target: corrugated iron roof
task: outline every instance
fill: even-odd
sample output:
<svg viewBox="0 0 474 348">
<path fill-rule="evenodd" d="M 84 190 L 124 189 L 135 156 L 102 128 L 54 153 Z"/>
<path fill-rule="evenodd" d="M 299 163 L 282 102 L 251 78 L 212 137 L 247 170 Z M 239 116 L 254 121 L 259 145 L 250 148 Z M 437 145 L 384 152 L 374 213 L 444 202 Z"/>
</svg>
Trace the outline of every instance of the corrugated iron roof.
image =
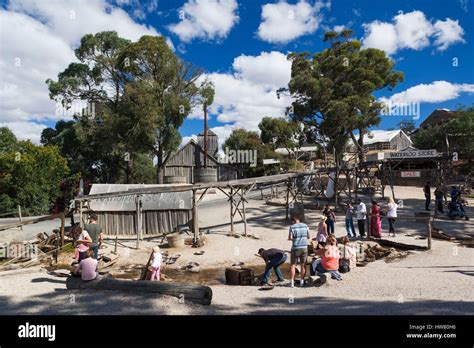
<svg viewBox="0 0 474 348">
<path fill-rule="evenodd" d="M 177 192 L 149 194 L 144 194 L 141 196 L 142 206 L 142 210 L 185 210 L 192 209 L 192 191 L 185 191 L 181 192 Z M 103 211 L 136 211 L 135 195 L 129 196 L 111 197 L 106 198 L 92 199 L 90 205 L 91 210 L 98 212 Z M 165 186 L 172 186 L 177 184 L 153 184 L 149 185 L 145 184 L 93 184 L 89 194 L 94 194 L 120 192 L 128 191 L 132 189 L 160 187 Z"/>
</svg>

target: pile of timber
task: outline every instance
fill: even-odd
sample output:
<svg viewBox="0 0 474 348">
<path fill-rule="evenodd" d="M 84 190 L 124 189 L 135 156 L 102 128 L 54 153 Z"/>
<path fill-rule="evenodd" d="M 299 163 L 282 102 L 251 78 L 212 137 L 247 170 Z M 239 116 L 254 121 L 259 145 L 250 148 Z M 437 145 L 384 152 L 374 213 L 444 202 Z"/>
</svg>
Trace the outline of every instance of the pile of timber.
<svg viewBox="0 0 474 348">
<path fill-rule="evenodd" d="M 134 292 L 155 293 L 163 295 L 167 295 L 177 297 L 183 300 L 204 305 L 210 305 L 212 298 L 212 289 L 207 286 L 193 284 L 137 280 L 138 281 L 116 279 L 109 277 L 100 277 L 93 281 L 85 282 L 79 277 L 69 277 L 66 282 L 67 289 L 73 289 L 82 290 L 86 289 L 105 290 L 113 290 Z"/>
</svg>

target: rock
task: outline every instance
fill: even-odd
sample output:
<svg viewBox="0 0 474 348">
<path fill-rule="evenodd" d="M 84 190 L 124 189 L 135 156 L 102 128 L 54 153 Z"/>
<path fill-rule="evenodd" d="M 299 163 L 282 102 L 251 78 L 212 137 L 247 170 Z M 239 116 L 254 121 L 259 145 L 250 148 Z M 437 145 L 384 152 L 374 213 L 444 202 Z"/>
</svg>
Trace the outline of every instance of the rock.
<svg viewBox="0 0 474 348">
<path fill-rule="evenodd" d="M 199 273 L 200 271 L 200 267 L 198 266 L 194 266 L 196 267 L 187 268 L 187 271 L 193 273 Z"/>
</svg>

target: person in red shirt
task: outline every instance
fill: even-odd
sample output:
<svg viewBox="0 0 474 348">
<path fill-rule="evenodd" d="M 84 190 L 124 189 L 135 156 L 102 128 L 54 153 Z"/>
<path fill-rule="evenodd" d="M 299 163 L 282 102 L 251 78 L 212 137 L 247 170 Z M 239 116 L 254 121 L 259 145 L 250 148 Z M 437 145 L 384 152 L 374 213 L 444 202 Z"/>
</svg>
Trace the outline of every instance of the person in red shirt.
<svg viewBox="0 0 474 348">
<path fill-rule="evenodd" d="M 339 266 L 340 253 L 337 244 L 336 238 L 332 235 L 330 235 L 327 240 L 327 244 L 324 248 L 317 250 L 315 254 L 321 256 L 321 260 L 317 263 L 315 269 L 314 269 L 316 273 L 325 273 L 330 272 L 332 276 L 338 280 L 341 280 L 342 278 L 338 272 Z"/>
</svg>

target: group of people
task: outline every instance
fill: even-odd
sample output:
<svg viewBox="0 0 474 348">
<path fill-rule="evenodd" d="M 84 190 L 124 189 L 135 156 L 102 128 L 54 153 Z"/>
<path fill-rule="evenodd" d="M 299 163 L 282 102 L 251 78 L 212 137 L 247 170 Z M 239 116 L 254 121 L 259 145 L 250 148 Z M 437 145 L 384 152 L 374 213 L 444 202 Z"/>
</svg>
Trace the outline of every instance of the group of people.
<svg viewBox="0 0 474 348">
<path fill-rule="evenodd" d="M 326 224 L 327 216 L 323 215 L 318 231 L 315 237 L 311 239 L 308 226 L 300 221 L 299 215 L 292 215 L 292 224 L 289 229 L 288 239 L 292 244 L 290 255 L 290 276 L 289 287 L 295 287 L 296 267 L 299 263 L 300 269 L 300 286 L 304 288 L 305 284 L 306 270 L 308 254 L 308 246 L 311 244 L 315 250 L 315 255 L 320 257 L 313 262 L 310 267 L 310 275 L 329 273 L 331 277 L 337 280 L 342 280 L 340 273 L 348 272 L 352 268 L 356 266 L 356 253 L 355 248 L 350 243 L 349 238 L 343 237 L 339 245 L 337 240 L 333 233 L 326 234 L 324 240 L 320 237 L 323 235 L 321 227 Z M 287 258 L 285 251 L 279 249 L 273 248 L 266 250 L 262 248 L 257 251 L 267 265 L 261 280 L 261 285 L 268 284 L 269 279 L 273 269 L 277 278 L 277 282 L 284 282 L 285 280 L 279 267 L 286 262 Z"/>
<path fill-rule="evenodd" d="M 449 193 L 451 200 L 448 204 L 448 197 L 447 199 L 448 192 L 447 188 L 442 186 L 437 186 L 434 192 L 435 200 L 435 212 L 438 213 L 444 214 L 444 207 L 447 203 L 448 207 L 448 210 L 452 210 L 459 209 L 464 213 L 464 208 L 462 204 L 460 204 L 462 200 L 461 197 L 461 190 L 455 186 L 451 186 L 451 189 Z M 431 191 L 431 184 L 429 180 L 424 186 L 423 190 L 425 197 L 425 210 L 428 211 L 430 210 L 430 205 L 432 200 Z"/>
<path fill-rule="evenodd" d="M 89 281 L 96 279 L 98 275 L 97 267 L 98 265 L 99 248 L 102 243 L 103 238 L 103 234 L 101 226 L 97 222 L 98 219 L 96 214 L 91 214 L 89 218 L 89 223 L 82 228 L 76 224 L 73 229 L 73 238 L 74 238 L 76 266 L 74 273 L 77 276 L 81 276 L 82 280 Z"/>
<path fill-rule="evenodd" d="M 381 226 L 382 216 L 386 216 L 389 224 L 389 235 L 395 235 L 395 223 L 397 216 L 398 205 L 391 196 L 385 210 L 383 210 L 377 201 L 372 201 L 371 206 L 370 236 L 377 238 L 381 238 L 382 224 Z M 360 199 L 358 199 L 356 207 L 352 206 L 351 202 L 346 202 L 345 213 L 345 226 L 348 239 L 349 238 L 356 238 L 357 236 L 354 223 L 354 216 L 357 221 L 357 225 L 360 237 L 364 238 L 366 234 L 367 205 Z M 318 233 L 316 237 L 316 241 L 323 243 L 329 235 L 334 235 L 335 229 L 336 215 L 328 203 L 324 208 L 322 217 L 318 227 Z"/>
</svg>

